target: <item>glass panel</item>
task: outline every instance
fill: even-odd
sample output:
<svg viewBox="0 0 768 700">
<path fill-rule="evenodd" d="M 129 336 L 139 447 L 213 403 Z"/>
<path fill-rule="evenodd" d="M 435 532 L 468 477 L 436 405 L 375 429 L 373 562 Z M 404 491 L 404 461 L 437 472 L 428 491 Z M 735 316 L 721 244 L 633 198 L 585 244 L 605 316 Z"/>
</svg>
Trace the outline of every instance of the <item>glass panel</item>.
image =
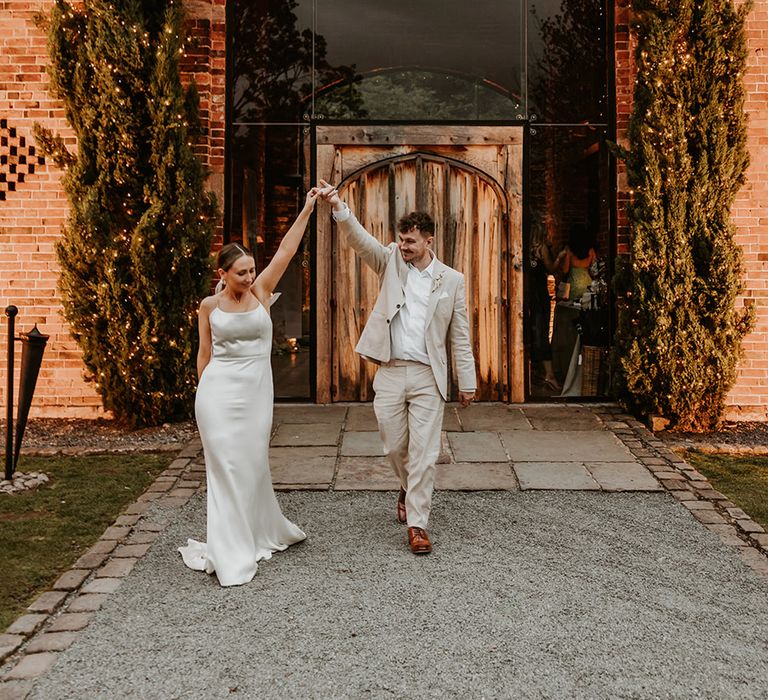
<svg viewBox="0 0 768 700">
<path fill-rule="evenodd" d="M 231 117 L 233 122 L 298 122 L 311 111 L 313 40 L 311 28 L 312 0 L 304 0 L 300 3 L 293 0 L 230 0 L 227 4 L 227 17 L 230 42 L 232 77 L 230 81 L 231 99 Z"/>
<path fill-rule="evenodd" d="M 303 175 L 306 166 L 303 155 L 304 128 L 300 125 L 290 126 L 249 125 L 233 129 L 232 157 L 230 241 L 241 241 L 253 251 L 258 272 L 270 261 L 287 229 L 300 210 L 304 200 Z M 310 238 L 307 234 L 303 244 L 277 288 L 282 296 L 271 309 L 273 325 L 273 366 L 276 398 L 310 398 L 310 347 L 311 333 L 309 321 L 310 295 Z"/>
<path fill-rule="evenodd" d="M 607 359 L 603 350 L 608 344 L 608 296 L 610 240 L 609 201 L 609 161 L 604 129 L 593 127 L 539 127 L 529 130 L 528 214 L 524 245 L 526 251 L 525 280 L 526 343 L 529 361 L 529 395 L 539 397 L 563 395 L 576 396 L 605 394 Z M 602 348 L 592 354 L 604 360 L 601 370 L 587 372 L 583 346 Z"/>
<path fill-rule="evenodd" d="M 607 61 L 606 44 L 607 14 L 604 0 L 530 0 L 528 14 L 527 62 L 528 72 L 528 104 L 530 117 L 540 122 L 559 123 L 606 123 L 608 119 L 607 90 Z"/>
<path fill-rule="evenodd" d="M 315 116 L 319 118 L 345 118 L 406 120 L 482 120 L 523 118 L 523 18 L 522 1 L 476 0 L 470 3 L 463 0 L 387 0 L 317 0 L 317 33 L 324 40 L 318 41 L 316 60 L 318 66 Z M 330 80 L 323 72 L 324 64 L 351 67 L 347 81 Z"/>
<path fill-rule="evenodd" d="M 369 73 L 339 87 L 333 86 L 315 96 L 316 114 L 335 119 L 359 119 L 368 118 L 407 121 L 428 119 L 433 120 L 506 120 L 524 111 L 519 99 L 492 83 L 468 76 L 418 69 L 409 70 L 387 69 Z"/>
</svg>

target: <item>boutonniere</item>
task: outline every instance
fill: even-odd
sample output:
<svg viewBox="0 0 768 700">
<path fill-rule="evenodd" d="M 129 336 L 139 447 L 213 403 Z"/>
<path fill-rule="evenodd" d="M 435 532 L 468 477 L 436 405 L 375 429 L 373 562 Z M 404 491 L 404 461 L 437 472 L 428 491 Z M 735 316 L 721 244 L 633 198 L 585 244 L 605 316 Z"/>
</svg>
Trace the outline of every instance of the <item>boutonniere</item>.
<svg viewBox="0 0 768 700">
<path fill-rule="evenodd" d="M 443 269 L 437 276 L 433 278 L 433 281 L 431 291 L 433 293 L 439 289 L 441 285 L 445 272 Z"/>
</svg>

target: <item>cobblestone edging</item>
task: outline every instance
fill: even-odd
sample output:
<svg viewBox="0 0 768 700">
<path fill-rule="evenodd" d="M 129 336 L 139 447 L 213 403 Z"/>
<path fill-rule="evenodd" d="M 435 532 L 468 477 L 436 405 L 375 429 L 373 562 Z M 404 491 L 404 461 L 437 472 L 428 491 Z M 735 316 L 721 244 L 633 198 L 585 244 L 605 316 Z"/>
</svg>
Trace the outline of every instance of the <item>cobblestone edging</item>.
<svg viewBox="0 0 768 700">
<path fill-rule="evenodd" d="M 56 661 L 59 653 L 70 647 L 111 593 L 115 591 L 158 536 L 164 525 L 150 519 L 146 512 L 152 503 L 173 509 L 185 504 L 191 496 L 205 487 L 205 471 L 200 440 L 196 437 L 180 451 L 174 460 L 135 502 L 129 505 L 93 546 L 78 559 L 71 568 L 60 576 L 49 591 L 43 593 L 27 607 L 27 612 L 10 625 L 0 637 L 0 700 L 23 698 L 31 691 L 34 680 L 44 674 Z"/>
<path fill-rule="evenodd" d="M 644 425 L 617 407 L 607 406 L 594 410 L 597 414 L 640 462 L 649 469 L 668 492 L 690 511 L 691 515 L 708 529 L 718 535 L 725 544 L 736 547 L 740 558 L 756 572 L 768 577 L 768 533 L 746 513 L 723 494 L 715 489 L 708 480 L 681 456 L 670 449 Z"/>
</svg>

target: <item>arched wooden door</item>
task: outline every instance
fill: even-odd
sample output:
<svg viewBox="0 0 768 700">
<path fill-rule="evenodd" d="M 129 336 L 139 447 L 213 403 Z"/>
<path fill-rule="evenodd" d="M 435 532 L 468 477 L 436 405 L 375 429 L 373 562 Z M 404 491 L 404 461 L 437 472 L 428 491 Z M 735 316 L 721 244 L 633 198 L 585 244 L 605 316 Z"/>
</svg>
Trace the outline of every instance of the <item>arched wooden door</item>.
<svg viewBox="0 0 768 700">
<path fill-rule="evenodd" d="M 317 135 L 318 176 L 338 184 L 341 193 L 368 231 L 385 244 L 395 240 L 397 219 L 413 210 L 425 210 L 436 220 L 435 252 L 442 261 L 465 274 L 468 309 L 478 374 L 478 399 L 497 401 L 522 400 L 522 352 L 521 301 L 522 285 L 518 266 L 521 244 L 520 183 L 521 138 L 519 129 L 484 129 L 484 140 L 474 129 L 466 128 L 473 143 L 439 143 L 455 136 L 457 128 L 432 128 L 426 135 L 418 132 L 424 127 L 410 127 L 411 133 L 402 133 L 403 128 L 324 127 Z M 376 368 L 353 353 L 356 342 L 378 295 L 378 279 L 337 235 L 336 226 L 322 216 L 318 220 L 318 401 L 323 401 L 327 381 L 327 398 L 332 401 L 367 401 L 373 398 L 371 383 Z M 389 143 L 370 143 L 386 130 Z M 321 345 L 324 323 L 328 342 Z M 325 299 L 330 299 L 326 313 L 321 310 Z M 323 148 L 322 139 L 331 140 L 330 148 Z M 346 142 L 358 138 L 364 146 Z M 488 131 L 496 132 L 488 144 Z M 324 265 L 323 251 L 331 264 Z M 426 140 L 438 143 L 417 143 Z"/>
</svg>

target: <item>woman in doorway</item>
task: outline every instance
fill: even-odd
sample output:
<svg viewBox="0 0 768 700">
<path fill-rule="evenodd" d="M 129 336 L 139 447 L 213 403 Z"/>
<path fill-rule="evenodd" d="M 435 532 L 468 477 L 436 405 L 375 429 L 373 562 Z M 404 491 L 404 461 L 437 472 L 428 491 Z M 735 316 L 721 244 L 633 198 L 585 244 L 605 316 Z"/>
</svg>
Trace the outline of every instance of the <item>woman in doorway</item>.
<svg viewBox="0 0 768 700">
<path fill-rule="evenodd" d="M 192 569 L 215 573 L 222 587 L 250 582 L 256 573 L 258 562 L 306 538 L 303 531 L 283 516 L 273 490 L 268 461 L 268 449 L 273 413 L 273 389 L 271 365 L 272 326 L 268 309 L 273 291 L 299 246 L 318 196 L 317 187 L 308 192 L 302 211 L 283 238 L 278 250 L 267 267 L 256 277 L 253 255 L 241 245 L 232 243 L 222 247 L 217 260 L 218 273 L 225 285 L 221 291 L 203 300 L 199 312 L 200 345 L 197 363 L 199 381 L 195 410 L 205 456 L 207 479 L 207 543 L 191 540 L 179 549 L 185 564 Z"/>
<path fill-rule="evenodd" d="M 573 224 L 569 231 L 568 245 L 562 250 L 555 261 L 555 265 L 560 271 L 564 279 L 569 284 L 569 291 L 568 300 L 573 301 L 580 301 L 582 296 L 588 289 L 592 281 L 589 269 L 597 257 L 595 249 L 595 237 L 589 233 L 587 227 L 583 224 Z"/>
<path fill-rule="evenodd" d="M 572 224 L 569 230 L 568 244 L 558 255 L 555 261 L 555 266 L 561 275 L 567 289 L 567 298 L 558 301 L 555 311 L 552 342 L 554 371 L 560 382 L 565 381 L 572 359 L 574 347 L 578 338 L 577 325 L 580 310 L 579 302 L 591 284 L 592 278 L 589 269 L 596 259 L 595 238 L 584 224 Z"/>
</svg>

